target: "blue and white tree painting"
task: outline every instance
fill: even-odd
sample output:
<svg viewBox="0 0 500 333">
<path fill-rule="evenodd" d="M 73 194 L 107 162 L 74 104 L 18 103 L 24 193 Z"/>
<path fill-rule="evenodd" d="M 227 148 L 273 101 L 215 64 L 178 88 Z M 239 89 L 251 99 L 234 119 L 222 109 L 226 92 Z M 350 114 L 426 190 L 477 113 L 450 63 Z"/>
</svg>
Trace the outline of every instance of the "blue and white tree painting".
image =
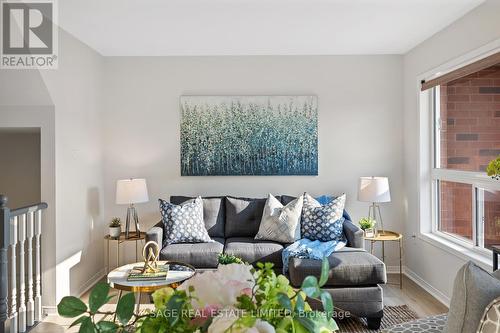
<svg viewBox="0 0 500 333">
<path fill-rule="evenodd" d="M 181 108 L 181 175 L 186 176 L 234 175 L 318 175 L 317 102 L 317 96 L 182 96 L 180 100 Z"/>
</svg>

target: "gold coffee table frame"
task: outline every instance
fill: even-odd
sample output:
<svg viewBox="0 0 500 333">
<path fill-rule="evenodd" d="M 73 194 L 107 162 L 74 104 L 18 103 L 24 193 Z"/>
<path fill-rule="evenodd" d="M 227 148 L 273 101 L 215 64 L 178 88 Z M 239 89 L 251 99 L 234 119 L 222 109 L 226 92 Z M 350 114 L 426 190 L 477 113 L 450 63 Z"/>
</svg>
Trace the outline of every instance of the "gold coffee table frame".
<svg viewBox="0 0 500 333">
<path fill-rule="evenodd" d="M 166 261 L 160 260 L 159 264 L 177 265 L 186 267 L 193 273 L 188 276 L 184 276 L 180 275 L 177 279 L 175 276 L 177 272 L 181 272 L 183 271 L 169 270 L 166 281 L 127 281 L 128 273 L 134 267 L 140 267 L 144 265 L 144 262 L 138 262 L 121 266 L 111 271 L 107 276 L 107 281 L 111 288 L 119 290 L 118 301 L 120 300 L 124 291 L 137 293 L 136 312 L 140 311 L 139 310 L 142 293 L 151 293 L 159 289 L 170 287 L 175 289 L 176 288 L 185 281 L 191 278 L 197 274 L 196 269 L 191 265 L 182 262 L 172 261 Z M 169 274 L 171 275 L 170 279 L 168 278 Z"/>
<path fill-rule="evenodd" d="M 382 242 L 382 260 L 385 264 L 385 242 L 390 242 L 395 241 L 399 243 L 399 269 L 400 281 L 399 285 L 402 290 L 402 282 L 403 278 L 402 269 L 403 239 L 402 234 L 393 231 L 386 230 L 378 232 L 374 237 L 364 237 L 364 239 L 370 241 L 371 248 L 370 249 L 370 253 L 373 254 L 374 250 L 374 242 Z"/>
</svg>

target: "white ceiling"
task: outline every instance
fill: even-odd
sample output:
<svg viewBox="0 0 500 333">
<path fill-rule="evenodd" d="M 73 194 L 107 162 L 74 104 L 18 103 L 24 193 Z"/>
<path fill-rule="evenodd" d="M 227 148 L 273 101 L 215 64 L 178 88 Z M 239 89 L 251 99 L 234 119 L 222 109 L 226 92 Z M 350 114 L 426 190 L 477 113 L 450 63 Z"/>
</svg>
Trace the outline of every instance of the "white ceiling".
<svg viewBox="0 0 500 333">
<path fill-rule="evenodd" d="M 59 21 L 63 28 L 104 55 L 109 56 L 223 55 L 329 55 L 352 54 L 403 54 L 479 5 L 484 0 L 60 0 L 59 5 L 60 10 Z"/>
</svg>

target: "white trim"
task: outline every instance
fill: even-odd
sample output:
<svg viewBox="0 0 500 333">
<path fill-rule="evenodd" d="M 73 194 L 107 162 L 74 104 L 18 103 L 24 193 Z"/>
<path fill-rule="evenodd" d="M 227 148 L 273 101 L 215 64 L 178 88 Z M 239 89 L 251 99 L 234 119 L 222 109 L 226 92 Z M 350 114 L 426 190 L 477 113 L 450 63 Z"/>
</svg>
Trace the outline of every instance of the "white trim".
<svg viewBox="0 0 500 333">
<path fill-rule="evenodd" d="M 78 297 L 81 297 L 92 288 L 96 284 L 102 279 L 106 276 L 106 272 L 105 268 L 102 268 L 88 280 L 80 286 L 77 293 Z"/>
<path fill-rule="evenodd" d="M 491 190 L 500 190 L 500 181 L 497 181 L 488 176 L 483 172 L 477 172 L 465 171 L 446 169 L 431 169 L 432 180 L 441 180 L 460 183 L 469 184 L 474 186 L 483 188 Z"/>
<path fill-rule="evenodd" d="M 417 274 L 405 266 L 404 269 L 404 275 L 405 275 L 441 303 L 447 307 L 449 307 L 451 299 L 446 295 L 437 289 L 427 282 Z"/>
<path fill-rule="evenodd" d="M 57 307 L 55 306 L 43 306 L 42 308 L 42 312 L 44 317 L 51 315 L 58 315 L 57 311 Z"/>
</svg>

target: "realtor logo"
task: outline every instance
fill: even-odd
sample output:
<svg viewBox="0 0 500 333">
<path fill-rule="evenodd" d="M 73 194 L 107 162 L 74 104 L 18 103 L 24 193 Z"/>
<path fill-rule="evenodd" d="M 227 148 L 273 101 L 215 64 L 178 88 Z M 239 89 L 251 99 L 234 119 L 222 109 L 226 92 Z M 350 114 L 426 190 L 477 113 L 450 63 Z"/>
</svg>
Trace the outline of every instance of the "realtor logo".
<svg viewBox="0 0 500 333">
<path fill-rule="evenodd" d="M 55 0 L 33 0 L 29 1 L 11 0 L 0 0 L 1 16 L 2 21 L 1 28 L 1 57 L 0 68 L 27 69 L 44 69 L 57 68 L 57 33 L 56 18 L 57 14 Z"/>
</svg>

